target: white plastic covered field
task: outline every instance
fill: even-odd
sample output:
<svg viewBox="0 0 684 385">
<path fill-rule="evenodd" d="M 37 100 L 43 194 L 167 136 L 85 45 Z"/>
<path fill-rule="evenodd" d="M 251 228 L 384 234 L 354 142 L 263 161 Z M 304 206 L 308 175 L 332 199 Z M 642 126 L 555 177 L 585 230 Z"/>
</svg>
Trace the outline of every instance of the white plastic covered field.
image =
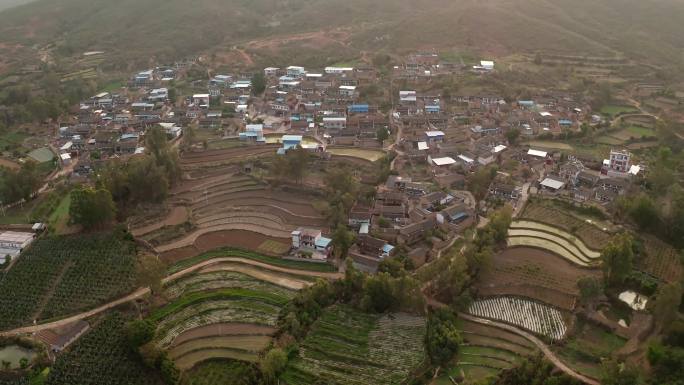
<svg viewBox="0 0 684 385">
<path fill-rule="evenodd" d="M 552 307 L 529 300 L 521 298 L 503 296 L 477 300 L 469 307 L 469 313 L 476 316 L 501 321 L 524 328 L 537 334 L 546 336 L 556 340 L 562 340 L 567 330 L 567 328 L 560 311 Z"/>
</svg>

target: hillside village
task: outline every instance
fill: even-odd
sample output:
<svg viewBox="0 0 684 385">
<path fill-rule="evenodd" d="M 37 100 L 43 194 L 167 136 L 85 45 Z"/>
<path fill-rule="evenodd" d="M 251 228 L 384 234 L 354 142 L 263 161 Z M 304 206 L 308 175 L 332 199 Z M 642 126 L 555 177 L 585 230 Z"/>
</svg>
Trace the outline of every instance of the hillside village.
<svg viewBox="0 0 684 385">
<path fill-rule="evenodd" d="M 31 284 L 24 299 L 3 298 L 0 331 L 25 350 L 41 351 L 30 365 L 51 368 L 47 384 L 74 383 L 85 357 L 96 356 L 98 344 L 111 344 L 112 354 L 98 366 L 127 362 L 118 376 L 131 383 L 151 369 L 130 358 L 120 344 L 132 318 L 152 326 L 151 336 L 135 349 L 159 351 L 147 379 L 154 383 L 184 383 L 219 358 L 260 367 L 271 351 L 292 349 L 276 378 L 287 384 L 313 384 L 327 377 L 330 384 L 401 383 L 410 377 L 427 384 L 474 384 L 512 371 L 519 363 L 541 357 L 550 362 L 548 376 L 567 376 L 569 383 L 600 384 L 606 365 L 645 365 L 649 343 L 665 329 L 659 317 L 681 318 L 681 305 L 661 309 L 667 289 L 681 296 L 682 266 L 676 225 L 660 234 L 649 224 L 677 223 L 675 214 L 643 225 L 625 201 L 641 199 L 669 156 L 647 153 L 660 145 L 657 135 L 662 118 L 623 99 L 600 107 L 591 96 L 562 87 L 512 96 L 485 86 L 500 72 L 497 60 L 448 61 L 436 52 L 415 52 L 376 66 L 368 62 L 313 68 L 287 63 L 282 67 L 213 69 L 205 56 L 129 73 L 126 80 L 82 100 L 56 121 L 42 153 L 58 163 L 39 192 L 5 208 L 11 212 L 54 191 L 55 211 L 43 221 L 0 225 L 0 290 L 20 290 L 36 270 L 47 277 Z M 458 331 L 460 348 L 440 363 L 422 347 L 431 322 L 451 322 Z M 158 268 L 155 279 L 134 279 L 144 258 Z M 476 89 L 442 86 L 443 79 L 463 79 L 484 85 Z M 432 312 L 448 309 L 458 320 L 436 321 Z M 76 301 L 80 288 L 98 287 Z M 48 254 L 55 269 L 39 267 Z M 89 259 L 86 249 L 98 250 L 99 260 Z M 595 139 L 605 140 L 598 149 L 586 143 Z"/>
</svg>

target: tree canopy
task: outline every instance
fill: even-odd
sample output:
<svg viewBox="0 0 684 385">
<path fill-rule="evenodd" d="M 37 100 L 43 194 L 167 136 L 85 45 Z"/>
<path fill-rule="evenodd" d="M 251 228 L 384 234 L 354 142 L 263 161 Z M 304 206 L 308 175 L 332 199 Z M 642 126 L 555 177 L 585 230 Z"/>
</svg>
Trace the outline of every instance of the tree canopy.
<svg viewBox="0 0 684 385">
<path fill-rule="evenodd" d="M 115 217 L 116 209 L 110 192 L 105 189 L 97 189 L 89 187 L 80 187 L 71 191 L 71 201 L 69 213 L 72 222 L 81 225 L 86 229 L 97 228 L 112 221 Z"/>
</svg>

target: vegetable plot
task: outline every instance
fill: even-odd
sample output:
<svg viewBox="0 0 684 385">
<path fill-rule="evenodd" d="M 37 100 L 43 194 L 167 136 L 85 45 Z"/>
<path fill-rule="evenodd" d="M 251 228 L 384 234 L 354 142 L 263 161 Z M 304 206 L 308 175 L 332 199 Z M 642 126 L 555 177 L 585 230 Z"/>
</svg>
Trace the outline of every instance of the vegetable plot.
<svg viewBox="0 0 684 385">
<path fill-rule="evenodd" d="M 282 378 L 290 385 L 322 383 L 333 385 L 399 384 L 406 380 L 408 375 L 424 358 L 423 340 L 425 332 L 425 319 L 407 314 L 398 314 L 382 317 L 358 312 L 345 306 L 336 306 L 326 310 L 322 316 L 314 325 L 300 348 L 300 357 L 291 362 Z"/>
<path fill-rule="evenodd" d="M 87 384 L 110 385 L 161 385 L 162 383 L 159 379 L 151 376 L 150 371 L 137 357 L 131 350 L 126 340 L 124 329 L 124 325 L 126 321 L 120 313 L 113 313 L 76 342 L 67 353 L 59 355 L 49 374 L 46 385 L 82 385 Z"/>
<path fill-rule="evenodd" d="M 469 308 L 469 313 L 479 317 L 502 321 L 517 326 L 521 327 L 540 335 L 546 336 L 555 340 L 562 340 L 567 332 L 567 328 L 560 311 L 552 307 L 522 298 L 512 297 L 494 297 L 475 301 Z"/>
</svg>

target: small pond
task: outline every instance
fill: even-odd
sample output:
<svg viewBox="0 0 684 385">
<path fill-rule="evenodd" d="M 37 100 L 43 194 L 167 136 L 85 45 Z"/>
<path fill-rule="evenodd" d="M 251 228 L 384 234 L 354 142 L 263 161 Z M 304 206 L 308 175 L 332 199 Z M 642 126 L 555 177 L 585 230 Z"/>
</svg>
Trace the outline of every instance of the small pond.
<svg viewBox="0 0 684 385">
<path fill-rule="evenodd" d="M 16 369 L 20 368 L 20 362 L 23 357 L 31 361 L 35 358 L 36 352 L 30 349 L 24 348 L 17 345 L 9 345 L 7 346 L 0 347 L 0 363 L 4 362 L 2 361 L 10 362 L 10 369 Z M 0 365 L 0 370 L 4 369 Z"/>
</svg>

